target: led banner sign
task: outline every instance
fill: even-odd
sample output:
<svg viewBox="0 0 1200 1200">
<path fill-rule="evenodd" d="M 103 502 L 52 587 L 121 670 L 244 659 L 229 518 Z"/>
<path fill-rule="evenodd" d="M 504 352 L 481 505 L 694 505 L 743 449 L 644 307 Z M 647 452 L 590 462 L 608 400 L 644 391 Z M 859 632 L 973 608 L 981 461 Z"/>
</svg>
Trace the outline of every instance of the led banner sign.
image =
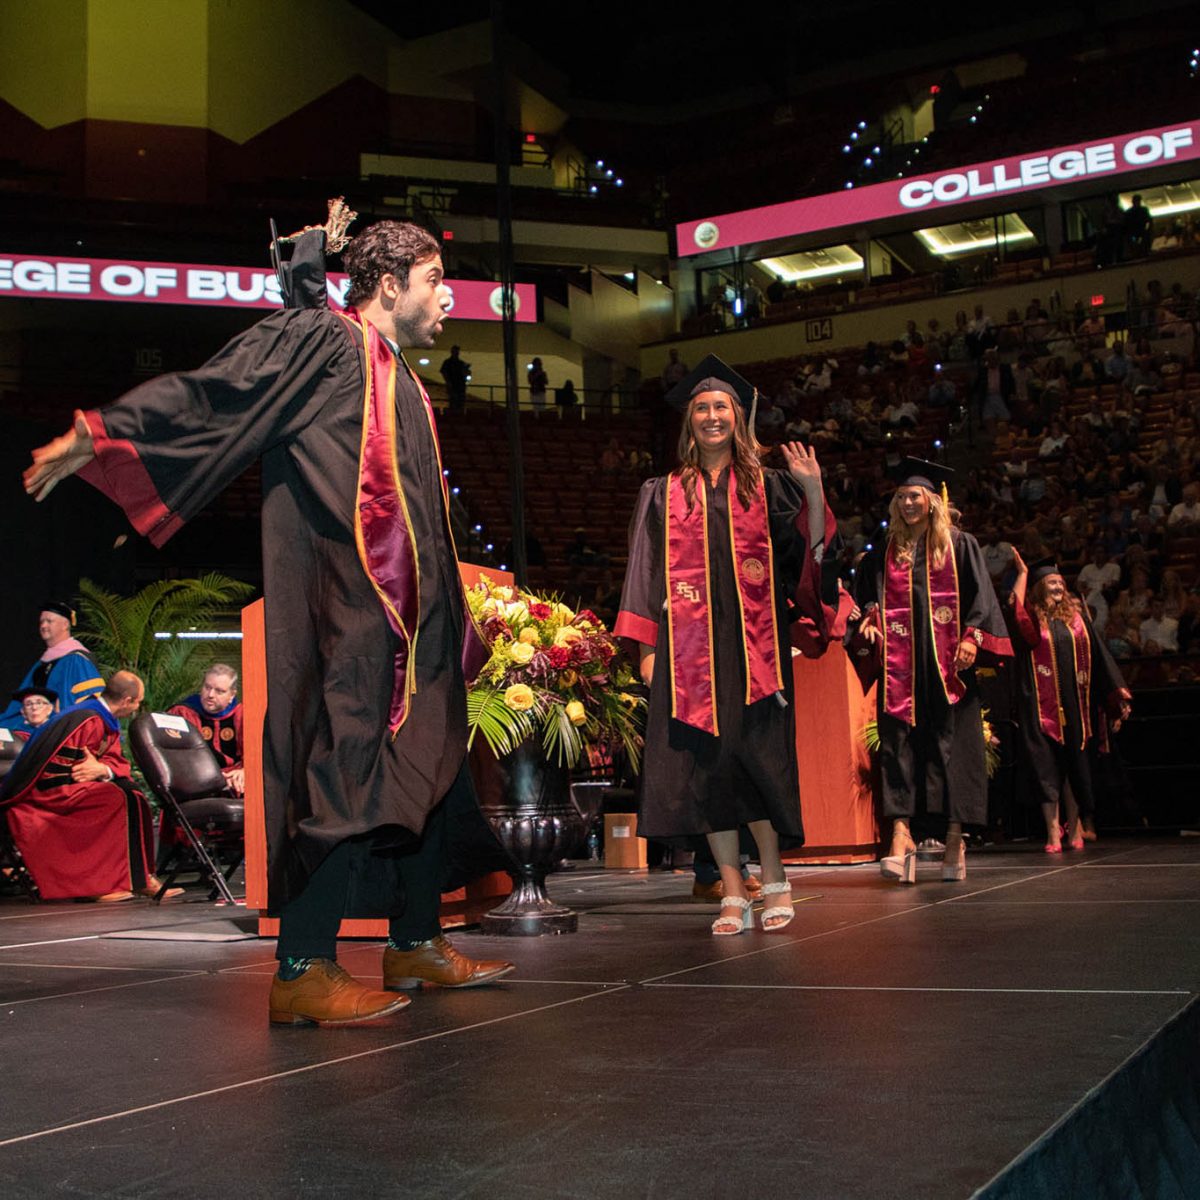
<svg viewBox="0 0 1200 1200">
<path fill-rule="evenodd" d="M 680 224 L 675 228 L 680 258 L 774 239 L 851 226 L 908 214 L 932 214 L 941 209 L 1005 195 L 1014 196 L 1073 181 L 1118 175 L 1169 162 L 1184 162 L 1200 158 L 1200 122 L 1191 122 L 914 177 L 895 180 Z"/>
<path fill-rule="evenodd" d="M 273 270 L 205 265 L 4 254 L 0 251 L 0 298 L 107 300 L 128 302 L 268 309 L 281 307 L 280 286 Z M 494 321 L 501 320 L 502 289 L 492 281 L 446 280 L 454 301 L 449 315 L 456 319 Z M 536 322 L 536 289 L 532 284 L 515 285 L 516 321 Z M 331 308 L 343 308 L 349 277 L 343 273 L 330 273 L 326 284 Z"/>
</svg>

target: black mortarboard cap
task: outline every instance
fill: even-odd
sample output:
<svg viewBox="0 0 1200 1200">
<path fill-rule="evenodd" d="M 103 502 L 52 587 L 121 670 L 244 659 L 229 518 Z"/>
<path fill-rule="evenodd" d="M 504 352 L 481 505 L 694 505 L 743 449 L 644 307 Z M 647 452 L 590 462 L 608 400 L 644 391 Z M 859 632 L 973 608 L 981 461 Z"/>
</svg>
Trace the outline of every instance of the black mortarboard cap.
<svg viewBox="0 0 1200 1200">
<path fill-rule="evenodd" d="M 718 391 L 723 392 L 738 401 L 749 424 L 753 413 L 757 392 L 755 387 L 718 357 L 710 353 L 666 394 L 667 403 L 685 413 L 692 396 L 708 391 Z"/>
<path fill-rule="evenodd" d="M 58 702 L 58 693 L 50 689 L 38 687 L 27 687 L 12 693 L 12 699 L 20 703 L 30 696 L 39 696 L 45 698 L 52 706 Z"/>
<path fill-rule="evenodd" d="M 316 309 L 328 307 L 326 283 L 326 234 L 323 228 L 308 229 L 288 240 L 293 244 L 290 259 L 284 260 L 281 251 L 284 240 L 280 238 L 273 218 L 270 222 L 271 236 L 271 260 L 278 279 L 284 307 L 290 309 Z"/>
<path fill-rule="evenodd" d="M 55 600 L 47 600 L 40 605 L 39 613 L 48 611 L 64 617 L 73 625 L 76 623 L 76 614 L 74 609 L 70 605 L 63 601 Z"/>
<path fill-rule="evenodd" d="M 889 474 L 895 482 L 897 487 L 910 486 L 920 486 L 939 494 L 953 477 L 955 473 L 953 469 L 940 464 L 913 457 L 906 457 L 889 470 Z"/>
<path fill-rule="evenodd" d="M 1034 584 L 1046 577 L 1053 574 L 1061 574 L 1060 566 L 1051 555 L 1030 565 L 1029 570 L 1029 583 Z"/>
</svg>

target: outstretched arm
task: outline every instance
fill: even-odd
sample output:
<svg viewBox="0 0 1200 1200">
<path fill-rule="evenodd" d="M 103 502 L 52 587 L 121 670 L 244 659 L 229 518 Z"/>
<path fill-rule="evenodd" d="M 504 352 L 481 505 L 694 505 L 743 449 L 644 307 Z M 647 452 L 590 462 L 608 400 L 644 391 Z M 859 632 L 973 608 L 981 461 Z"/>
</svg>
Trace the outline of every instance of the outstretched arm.
<svg viewBox="0 0 1200 1200">
<path fill-rule="evenodd" d="M 38 501 L 43 501 L 60 481 L 74 474 L 94 458 L 93 439 L 81 410 L 75 410 L 73 429 L 32 452 L 32 465 L 23 472 L 23 484 L 26 492 Z"/>
</svg>

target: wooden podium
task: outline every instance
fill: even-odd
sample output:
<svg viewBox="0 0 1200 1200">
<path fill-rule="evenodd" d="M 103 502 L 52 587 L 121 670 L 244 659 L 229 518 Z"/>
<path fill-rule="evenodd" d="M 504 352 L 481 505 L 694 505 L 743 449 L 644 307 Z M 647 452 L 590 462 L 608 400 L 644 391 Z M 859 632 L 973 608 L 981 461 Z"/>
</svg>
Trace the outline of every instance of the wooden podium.
<svg viewBox="0 0 1200 1200">
<path fill-rule="evenodd" d="M 267 905 L 266 843 L 262 775 L 262 738 L 267 696 L 264 602 L 260 599 L 242 610 L 242 689 L 245 759 L 245 871 L 247 908 L 259 909 L 259 936 L 278 936 L 279 918 L 264 916 Z M 511 891 L 511 880 L 505 872 L 492 872 L 457 890 L 443 895 L 441 918 L 443 928 L 451 928 L 475 921 L 480 912 L 492 907 Z M 339 932 L 339 937 L 387 938 L 388 922 L 384 918 L 343 920 Z M 477 581 L 481 568 L 460 563 L 460 574 L 468 588 Z M 512 584 L 512 575 L 487 568 L 487 574 L 497 583 Z"/>
<path fill-rule="evenodd" d="M 818 659 L 793 656 L 796 742 L 806 845 L 783 856 L 789 863 L 847 863 L 873 861 L 878 857 L 878 833 L 872 794 L 870 757 L 860 734 L 875 712 L 874 686 L 866 695 L 843 647 L 835 643 Z"/>
</svg>

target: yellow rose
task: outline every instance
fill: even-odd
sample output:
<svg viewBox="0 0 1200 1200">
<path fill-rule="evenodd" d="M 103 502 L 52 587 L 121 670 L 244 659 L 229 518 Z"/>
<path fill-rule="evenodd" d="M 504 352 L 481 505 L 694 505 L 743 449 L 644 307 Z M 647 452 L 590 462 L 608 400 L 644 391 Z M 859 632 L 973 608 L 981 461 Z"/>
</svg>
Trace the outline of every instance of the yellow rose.
<svg viewBox="0 0 1200 1200">
<path fill-rule="evenodd" d="M 522 643 L 526 643 L 533 646 L 537 645 L 539 641 L 539 637 L 538 632 L 533 627 L 523 629 L 520 633 L 518 640 Z"/>
<path fill-rule="evenodd" d="M 554 645 L 559 646 L 567 646 L 582 639 L 583 635 L 579 630 L 568 626 L 564 626 L 557 631 L 555 635 Z"/>
<path fill-rule="evenodd" d="M 504 615 L 505 619 L 510 625 L 522 623 L 529 618 L 529 613 L 527 607 L 523 601 L 518 600 L 506 605 Z"/>
<path fill-rule="evenodd" d="M 565 624 L 571 622 L 575 616 L 574 612 L 567 606 L 560 602 L 554 604 L 552 610 L 552 616 L 556 618 L 561 622 Z"/>
<path fill-rule="evenodd" d="M 584 705 L 579 701 L 575 700 L 568 703 L 565 709 L 566 715 L 573 725 L 580 726 L 586 723 L 587 717 Z"/>
<path fill-rule="evenodd" d="M 509 586 L 502 586 L 494 589 L 493 594 L 499 599 L 507 602 L 512 600 L 513 596 L 513 589 Z"/>
<path fill-rule="evenodd" d="M 531 689 L 525 684 L 516 684 L 509 687 L 504 694 L 504 702 L 510 708 L 516 711 L 526 711 L 532 708 L 534 703 L 534 695 Z"/>
<path fill-rule="evenodd" d="M 560 683 L 566 687 L 571 687 L 577 682 L 579 677 L 577 672 L 572 669 L 567 669 L 562 672 L 560 676 Z"/>
<path fill-rule="evenodd" d="M 518 641 L 510 645 L 509 650 L 509 655 L 512 660 L 518 664 L 523 665 L 529 663 L 534 654 L 534 647 L 523 641 Z"/>
</svg>

